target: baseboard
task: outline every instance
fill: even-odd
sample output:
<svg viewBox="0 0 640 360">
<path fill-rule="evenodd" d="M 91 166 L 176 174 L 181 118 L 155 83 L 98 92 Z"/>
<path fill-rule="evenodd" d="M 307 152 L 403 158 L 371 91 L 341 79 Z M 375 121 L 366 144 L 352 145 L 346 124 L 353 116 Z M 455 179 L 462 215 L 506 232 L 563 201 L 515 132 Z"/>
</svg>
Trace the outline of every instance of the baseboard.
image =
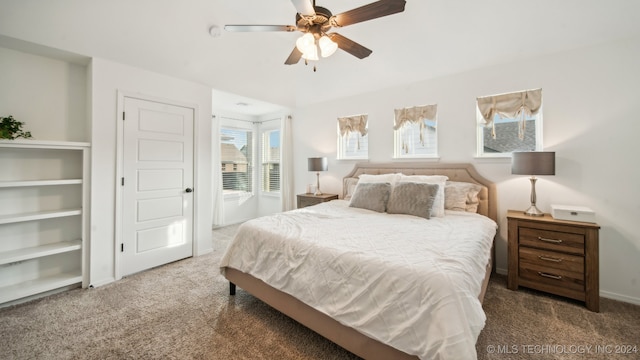
<svg viewBox="0 0 640 360">
<path fill-rule="evenodd" d="M 506 275 L 504 276 L 508 275 L 508 270 L 503 268 L 496 268 L 495 271 L 496 273 L 502 275 Z"/>
<path fill-rule="evenodd" d="M 115 281 L 116 281 L 115 278 L 109 278 L 101 281 L 91 283 L 89 286 L 90 288 L 94 288 L 106 285 Z"/>
<path fill-rule="evenodd" d="M 640 305 L 640 298 L 633 297 L 607 291 L 600 291 L 600 296 L 605 298 L 619 301 L 636 305 Z"/>
<path fill-rule="evenodd" d="M 194 254 L 194 257 L 197 257 L 212 253 L 213 253 L 214 250 L 212 246 L 211 248 L 206 249 L 197 253 L 198 254 Z"/>
<path fill-rule="evenodd" d="M 81 287 L 80 284 L 75 284 L 73 285 L 65 286 L 63 287 L 44 292 L 28 296 L 0 304 L 0 308 L 2 308 L 20 304 L 52 295 L 79 288 Z"/>
</svg>

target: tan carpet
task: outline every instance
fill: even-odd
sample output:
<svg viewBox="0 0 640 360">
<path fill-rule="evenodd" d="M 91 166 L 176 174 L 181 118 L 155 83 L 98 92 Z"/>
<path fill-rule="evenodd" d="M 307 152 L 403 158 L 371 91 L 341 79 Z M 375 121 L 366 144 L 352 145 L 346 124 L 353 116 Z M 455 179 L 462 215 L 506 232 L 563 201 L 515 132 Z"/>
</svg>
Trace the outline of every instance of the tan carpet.
<svg viewBox="0 0 640 360">
<path fill-rule="evenodd" d="M 235 228 L 231 227 L 214 231 L 216 246 L 213 254 L 184 260 L 131 276 L 109 285 L 94 289 L 78 289 L 0 310 L 0 359 L 357 359 L 356 357 L 277 312 L 241 290 L 233 297 L 228 296 L 228 284 L 217 270 L 218 261 Z M 640 307 L 603 299 L 600 314 L 591 313 L 578 303 L 528 291 L 513 292 L 506 289 L 504 276 L 493 276 L 485 302 L 488 321 L 477 343 L 478 359 L 640 359 Z M 623 355 L 596 353 L 595 345 L 624 345 L 636 345 L 637 353 Z M 567 352 L 594 347 L 587 354 L 541 354 L 542 348 L 525 348 L 526 345 L 543 345 Z M 490 353 L 494 348 L 504 354 Z"/>
</svg>

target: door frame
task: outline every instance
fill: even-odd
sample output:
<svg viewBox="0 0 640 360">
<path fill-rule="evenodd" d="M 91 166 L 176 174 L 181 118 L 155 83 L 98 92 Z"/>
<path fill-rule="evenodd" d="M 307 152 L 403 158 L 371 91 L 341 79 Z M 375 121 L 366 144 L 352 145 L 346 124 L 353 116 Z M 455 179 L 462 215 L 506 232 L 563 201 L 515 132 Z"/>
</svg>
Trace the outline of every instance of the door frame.
<svg viewBox="0 0 640 360">
<path fill-rule="evenodd" d="M 122 253 L 120 250 L 120 245 L 123 241 L 123 210 L 122 208 L 124 203 L 123 192 L 120 179 L 124 176 L 124 129 L 123 118 L 125 98 L 131 98 L 146 101 L 156 102 L 193 109 L 193 137 L 192 141 L 193 147 L 193 188 L 197 191 L 200 187 L 198 181 L 198 153 L 197 134 L 199 133 L 198 110 L 197 104 L 184 102 L 143 94 L 121 90 L 117 90 L 116 120 L 117 124 L 116 130 L 117 134 L 116 141 L 116 176 L 114 180 L 115 184 L 115 215 L 114 238 L 114 276 L 116 281 L 122 279 Z M 198 196 L 193 196 L 192 235 L 192 257 L 197 254 L 197 237 Z"/>
</svg>

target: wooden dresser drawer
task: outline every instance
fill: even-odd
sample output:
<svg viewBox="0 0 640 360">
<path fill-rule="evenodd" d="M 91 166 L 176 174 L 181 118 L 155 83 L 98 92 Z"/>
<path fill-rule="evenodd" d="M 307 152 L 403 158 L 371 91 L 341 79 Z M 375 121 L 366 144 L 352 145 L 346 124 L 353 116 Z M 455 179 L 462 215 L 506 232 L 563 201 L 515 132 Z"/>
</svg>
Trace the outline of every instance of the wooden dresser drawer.
<svg viewBox="0 0 640 360">
<path fill-rule="evenodd" d="M 321 203 L 322 201 L 318 199 L 305 198 L 302 198 L 298 199 L 298 208 L 303 208 L 309 206 L 310 206 Z"/>
<path fill-rule="evenodd" d="M 585 285 L 584 273 L 578 273 L 567 271 L 547 268 L 544 266 L 536 265 L 524 262 L 520 263 L 519 272 L 519 283 L 523 286 L 564 296 L 583 301 L 585 300 L 585 293 L 584 289 Z"/>
<path fill-rule="evenodd" d="M 581 255 L 584 255 L 584 235 L 572 233 L 546 230 L 524 227 L 519 228 L 519 245 L 532 247 Z"/>
<path fill-rule="evenodd" d="M 519 256 L 520 264 L 525 263 L 539 266 L 543 266 L 550 269 L 558 269 L 558 270 L 584 274 L 584 257 L 580 256 L 570 255 L 565 253 L 555 252 L 525 247 L 519 247 Z"/>
<path fill-rule="evenodd" d="M 302 208 L 338 199 L 338 194 L 321 194 L 317 195 L 311 194 L 297 194 L 297 208 Z"/>
</svg>

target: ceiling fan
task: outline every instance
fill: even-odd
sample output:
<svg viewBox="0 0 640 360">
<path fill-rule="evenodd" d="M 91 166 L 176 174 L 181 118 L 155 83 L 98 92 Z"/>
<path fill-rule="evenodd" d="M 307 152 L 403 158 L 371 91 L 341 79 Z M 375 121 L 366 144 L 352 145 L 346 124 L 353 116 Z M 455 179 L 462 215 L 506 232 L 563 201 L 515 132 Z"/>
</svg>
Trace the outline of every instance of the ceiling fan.
<svg viewBox="0 0 640 360">
<path fill-rule="evenodd" d="M 299 31 L 305 34 L 296 41 L 296 46 L 284 63 L 290 65 L 298 63 L 302 57 L 306 64 L 308 60 L 318 60 L 318 51 L 323 58 L 332 55 L 339 48 L 360 59 L 367 57 L 371 54 L 371 50 L 335 32 L 328 33 L 332 28 L 338 28 L 390 15 L 404 11 L 406 0 L 381 0 L 335 15 L 325 8 L 315 5 L 315 0 L 291 0 L 297 12 L 296 17 L 296 25 L 226 25 L 224 30 L 234 32 L 250 32 L 283 31 L 288 32 Z"/>
</svg>

